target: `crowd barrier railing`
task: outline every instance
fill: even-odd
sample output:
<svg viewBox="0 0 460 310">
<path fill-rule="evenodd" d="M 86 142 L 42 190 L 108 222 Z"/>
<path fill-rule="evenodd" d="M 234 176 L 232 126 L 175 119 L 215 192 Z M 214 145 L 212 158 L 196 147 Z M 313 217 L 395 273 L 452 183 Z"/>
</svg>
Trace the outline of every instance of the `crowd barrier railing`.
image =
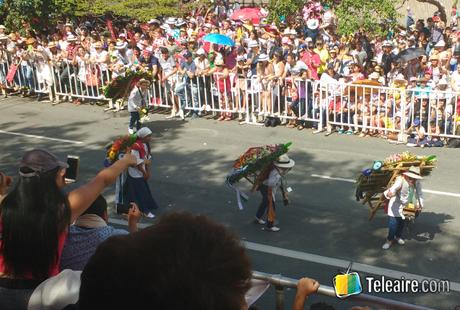
<svg viewBox="0 0 460 310">
<path fill-rule="evenodd" d="M 367 294 L 356 295 L 347 297 L 346 302 L 356 302 L 356 306 L 362 306 L 366 305 L 383 307 L 396 310 L 432 310 L 431 308 L 410 304 L 386 298 L 379 297 Z M 284 294 L 284 288 L 292 288 L 296 289 L 297 287 L 298 280 L 286 277 L 255 271 L 252 274 L 253 279 L 262 280 L 268 282 L 274 286 L 276 291 L 276 310 L 284 310 L 285 301 Z M 321 284 L 316 294 L 336 298 L 335 289 L 332 287 Z"/>
<path fill-rule="evenodd" d="M 306 124 L 320 130 L 338 128 L 346 131 L 386 135 L 391 134 L 399 135 L 406 134 L 416 120 L 420 120 L 420 125 L 429 137 L 460 138 L 460 92 L 415 88 L 411 89 L 386 87 L 361 83 L 343 84 L 294 78 L 279 78 L 254 76 L 242 77 L 232 73 L 225 75 L 221 72 L 216 72 L 209 75 L 202 75 L 191 78 L 177 74 L 164 81 L 157 77 L 153 79 L 149 92 L 149 105 L 176 110 L 180 108 L 196 113 L 209 112 L 214 115 L 219 114 L 227 119 L 237 116 L 248 124 L 261 124 L 264 118 L 277 118 L 284 122 Z M 10 55 L 2 51 L 0 57 L 0 82 L 10 88 L 32 91 L 36 93 L 49 95 L 50 99 L 67 98 L 108 101 L 111 106 L 112 101 L 104 96 L 102 89 L 115 76 L 123 73 L 114 71 L 106 64 L 93 63 L 79 58 L 73 62 L 66 59 L 58 61 L 50 61 L 43 57 L 34 56 L 27 60 Z"/>
</svg>

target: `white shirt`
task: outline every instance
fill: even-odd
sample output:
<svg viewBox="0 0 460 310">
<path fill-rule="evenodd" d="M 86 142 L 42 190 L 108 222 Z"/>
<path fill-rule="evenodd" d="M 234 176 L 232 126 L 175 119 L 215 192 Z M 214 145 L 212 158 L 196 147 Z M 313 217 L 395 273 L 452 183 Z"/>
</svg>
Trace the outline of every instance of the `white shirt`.
<svg viewBox="0 0 460 310">
<path fill-rule="evenodd" d="M 145 157 L 141 159 L 140 153 L 136 150 L 132 149 L 131 154 L 135 156 L 137 161 L 136 167 L 129 167 L 128 170 L 129 175 L 133 178 L 143 178 L 143 174 L 142 173 L 137 167 L 141 166 L 145 171 L 145 165 L 144 161 L 150 159 L 151 155 L 148 153 L 148 149 L 146 144 L 144 142 L 143 146 L 145 151 Z"/>
<path fill-rule="evenodd" d="M 148 92 L 147 90 L 142 94 L 139 88 L 135 87 L 131 92 L 128 101 L 128 112 L 137 112 L 139 107 L 140 108 L 144 105 L 148 105 L 148 97 L 147 99 Z"/>
<path fill-rule="evenodd" d="M 272 188 L 272 193 L 273 201 L 275 201 L 275 195 L 278 187 L 282 185 L 282 177 L 278 170 L 278 169 L 275 168 L 270 172 L 269 177 L 262 183 L 265 185 Z"/>
<path fill-rule="evenodd" d="M 403 176 L 399 176 L 391 187 L 383 193 L 388 197 L 388 194 L 391 193 L 391 197 L 389 201 L 388 210 L 388 216 L 395 217 L 400 217 L 404 219 L 403 210 L 409 202 L 409 183 L 405 180 Z M 421 183 L 418 179 L 415 183 L 415 190 L 414 194 L 418 201 L 420 207 L 423 207 L 423 195 Z"/>
</svg>

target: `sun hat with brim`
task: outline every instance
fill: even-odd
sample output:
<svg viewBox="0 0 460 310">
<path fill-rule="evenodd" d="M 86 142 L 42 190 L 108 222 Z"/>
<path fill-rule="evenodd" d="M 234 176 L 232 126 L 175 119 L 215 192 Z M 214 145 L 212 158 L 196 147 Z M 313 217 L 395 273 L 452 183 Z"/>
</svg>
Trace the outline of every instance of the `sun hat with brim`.
<svg viewBox="0 0 460 310">
<path fill-rule="evenodd" d="M 202 48 L 201 48 L 196 51 L 196 55 L 200 56 L 201 55 L 206 55 L 206 51 Z"/>
<path fill-rule="evenodd" d="M 252 40 L 248 42 L 248 48 L 252 48 L 259 47 L 259 43 L 255 40 Z"/>
<path fill-rule="evenodd" d="M 258 62 L 264 62 L 269 61 L 269 56 L 265 54 L 260 54 L 257 59 Z"/>
<path fill-rule="evenodd" d="M 420 172 L 420 167 L 412 166 L 411 166 L 408 171 L 407 171 L 402 174 L 411 178 L 420 180 L 423 179 Z"/>
<path fill-rule="evenodd" d="M 54 48 L 58 47 L 57 46 L 55 42 L 49 42 L 47 46 L 49 49 Z"/>
<path fill-rule="evenodd" d="M 438 83 L 438 85 L 448 85 L 448 83 L 446 79 L 445 78 L 441 78 Z"/>
<path fill-rule="evenodd" d="M 121 50 L 127 48 L 128 44 L 127 42 L 120 41 L 119 40 L 116 44 L 115 48 L 118 50 Z"/>
<path fill-rule="evenodd" d="M 165 22 L 166 24 L 170 24 L 175 25 L 176 21 L 177 21 L 176 18 L 170 17 L 168 18 L 167 18 Z"/>
<path fill-rule="evenodd" d="M 284 154 L 280 156 L 274 163 L 275 166 L 281 168 L 291 168 L 295 165 L 295 161 L 289 158 L 288 155 Z"/>
<path fill-rule="evenodd" d="M 69 34 L 71 35 L 68 35 L 66 40 L 69 42 L 73 42 L 78 40 L 77 39 L 73 34 Z"/>
<path fill-rule="evenodd" d="M 0 29 L 5 29 L 7 28 L 3 25 L 0 25 Z"/>
<path fill-rule="evenodd" d="M 407 82 L 404 76 L 405 75 L 399 74 L 395 77 L 394 81 L 397 82 Z"/>
<path fill-rule="evenodd" d="M 143 127 L 139 129 L 136 133 L 137 137 L 142 138 L 144 138 L 150 135 L 152 135 L 152 131 L 147 127 Z M 145 81 L 147 81 L 146 79 Z"/>
<path fill-rule="evenodd" d="M 158 24 L 159 26 L 160 22 L 158 19 L 150 19 L 147 23 L 151 25 L 154 24 Z"/>
<path fill-rule="evenodd" d="M 150 85 L 150 81 L 146 79 L 142 78 L 144 79 L 140 79 L 138 83 L 140 86 L 142 84 L 146 84 Z"/>
<path fill-rule="evenodd" d="M 25 177 L 33 177 L 38 175 L 41 173 L 47 172 L 59 167 L 60 168 L 69 168 L 68 164 L 59 160 L 56 156 L 49 152 L 45 150 L 41 149 L 35 149 L 25 153 L 20 161 L 19 166 L 20 170 L 19 172 L 20 176 Z M 23 172 L 24 168 L 32 169 L 32 172 Z"/>
<path fill-rule="evenodd" d="M 389 41 L 384 41 L 382 45 L 382 47 L 393 47 L 393 44 Z"/>
<path fill-rule="evenodd" d="M 429 59 L 430 61 L 435 60 L 439 60 L 439 55 L 435 54 L 437 55 L 432 55 Z"/>
<path fill-rule="evenodd" d="M 0 39 L 1 41 L 6 40 L 10 39 L 9 38 L 8 36 L 4 34 L 0 34 Z"/>
</svg>

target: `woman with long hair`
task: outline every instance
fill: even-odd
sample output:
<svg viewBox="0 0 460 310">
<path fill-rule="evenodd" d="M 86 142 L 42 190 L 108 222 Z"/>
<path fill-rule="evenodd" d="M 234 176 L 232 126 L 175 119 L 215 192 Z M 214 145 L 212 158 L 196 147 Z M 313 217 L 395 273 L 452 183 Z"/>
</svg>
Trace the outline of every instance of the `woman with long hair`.
<svg viewBox="0 0 460 310">
<path fill-rule="evenodd" d="M 135 156 L 129 154 L 109 167 L 98 173 L 95 178 L 86 184 L 66 194 L 63 190 L 65 184 L 65 176 L 67 164 L 58 160 L 56 156 L 44 150 L 36 149 L 25 153 L 20 163 L 18 181 L 0 204 L 0 310 L 14 310 L 27 309 L 28 300 L 35 287 L 44 280 L 59 273 L 59 265 L 60 257 L 67 234 L 68 226 L 89 207 L 105 188 L 116 180 L 117 176 L 129 167 L 136 164 Z"/>
</svg>

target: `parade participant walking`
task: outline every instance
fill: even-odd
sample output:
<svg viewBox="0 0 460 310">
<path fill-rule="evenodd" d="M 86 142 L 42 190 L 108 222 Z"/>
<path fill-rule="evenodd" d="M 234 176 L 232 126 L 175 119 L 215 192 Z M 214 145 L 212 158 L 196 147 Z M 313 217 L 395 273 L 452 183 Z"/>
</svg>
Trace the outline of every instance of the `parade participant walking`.
<svg viewBox="0 0 460 310">
<path fill-rule="evenodd" d="M 262 201 L 257 211 L 255 221 L 262 225 L 267 225 L 267 230 L 275 232 L 280 231 L 279 227 L 275 226 L 276 213 L 275 206 L 275 197 L 278 187 L 281 189 L 284 205 L 289 203 L 288 197 L 283 184 L 284 177 L 296 163 L 285 154 L 278 158 L 278 160 L 273 163 L 273 167 L 270 171 L 267 177 L 258 188 L 262 196 Z M 266 216 L 267 220 L 262 219 Z"/>
<path fill-rule="evenodd" d="M 137 141 L 133 144 L 131 152 L 137 159 L 137 166 L 128 169 L 127 177 L 124 186 L 125 204 L 136 203 L 145 216 L 149 218 L 153 218 L 156 216 L 151 212 L 159 207 L 152 196 L 149 186 L 147 182 L 150 177 L 151 160 L 150 149 L 150 143 L 152 132 L 149 128 L 143 126 L 137 133 Z"/>
<path fill-rule="evenodd" d="M 419 167 L 412 166 L 409 169 L 396 179 L 395 183 L 389 189 L 384 192 L 385 197 L 389 199 L 388 208 L 389 224 L 388 222 L 389 230 L 387 240 L 382 247 L 385 250 L 389 249 L 393 243 L 398 243 L 400 246 L 406 244 L 402 238 L 402 234 L 405 222 L 405 216 L 403 212 L 405 208 L 415 210 L 416 217 L 421 211 L 423 207 L 423 197 L 422 188 L 420 180 L 422 180 Z"/>
<path fill-rule="evenodd" d="M 139 110 L 144 107 L 147 107 L 148 98 L 147 100 L 148 91 L 147 90 L 150 85 L 149 81 L 145 79 L 141 79 L 131 92 L 128 101 L 128 111 L 130 114 L 130 119 L 128 131 L 131 134 L 139 130 L 141 126 Z"/>
</svg>

